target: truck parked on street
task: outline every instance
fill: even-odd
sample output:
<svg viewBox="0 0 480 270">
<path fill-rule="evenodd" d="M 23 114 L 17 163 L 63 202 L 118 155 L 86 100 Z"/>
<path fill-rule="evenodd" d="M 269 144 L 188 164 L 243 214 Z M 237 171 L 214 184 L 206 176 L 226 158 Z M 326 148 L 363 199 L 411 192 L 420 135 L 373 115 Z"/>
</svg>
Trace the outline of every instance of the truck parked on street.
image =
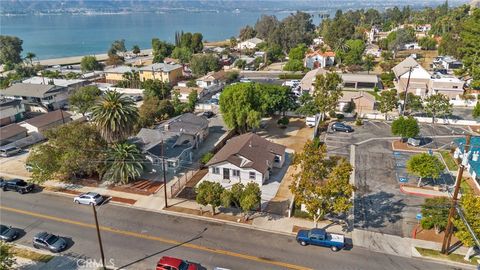
<svg viewBox="0 0 480 270">
<path fill-rule="evenodd" d="M 345 247 L 345 243 L 344 236 L 340 234 L 332 234 L 328 233 L 323 229 L 316 228 L 309 230 L 300 230 L 297 234 L 296 239 L 299 244 L 303 246 L 310 245 L 314 245 L 328 247 L 333 251 L 338 251 Z"/>
</svg>

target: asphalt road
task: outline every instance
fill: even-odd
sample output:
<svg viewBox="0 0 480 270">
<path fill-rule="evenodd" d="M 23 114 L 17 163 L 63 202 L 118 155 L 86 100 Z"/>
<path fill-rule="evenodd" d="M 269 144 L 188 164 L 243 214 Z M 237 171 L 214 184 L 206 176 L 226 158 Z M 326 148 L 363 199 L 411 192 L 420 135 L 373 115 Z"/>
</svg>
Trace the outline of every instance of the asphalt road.
<svg viewBox="0 0 480 270">
<path fill-rule="evenodd" d="M 154 269 L 155 264 L 162 255 L 169 255 L 200 263 L 209 270 L 216 266 L 237 270 L 246 269 L 416 269 L 454 269 L 443 265 L 426 261 L 382 254 L 355 247 L 335 253 L 325 248 L 310 246 L 302 247 L 296 243 L 294 237 L 204 221 L 151 212 L 109 204 L 98 207 L 99 222 L 102 227 L 102 238 L 107 261 L 122 269 Z M 30 246 L 33 235 L 40 231 L 46 231 L 70 238 L 70 247 L 62 254 L 78 258 L 91 258 L 99 260 L 100 256 L 91 206 L 74 205 L 71 198 L 43 192 L 22 195 L 12 192 L 2 192 L 0 198 L 0 223 L 23 229 L 26 234 L 16 241 L 20 244 Z"/>
</svg>

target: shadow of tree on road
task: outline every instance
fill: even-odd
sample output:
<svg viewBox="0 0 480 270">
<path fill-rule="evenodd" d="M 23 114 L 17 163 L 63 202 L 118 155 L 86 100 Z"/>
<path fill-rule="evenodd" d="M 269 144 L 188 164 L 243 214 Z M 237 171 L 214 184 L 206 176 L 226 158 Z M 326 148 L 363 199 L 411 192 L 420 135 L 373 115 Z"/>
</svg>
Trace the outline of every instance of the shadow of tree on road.
<svg viewBox="0 0 480 270">
<path fill-rule="evenodd" d="M 386 222 L 393 223 L 397 222 L 402 218 L 401 213 L 403 209 L 406 205 L 403 201 L 403 199 L 395 199 L 393 194 L 382 191 L 377 193 L 360 196 L 355 199 L 355 228 L 380 228 L 386 226 Z"/>
</svg>

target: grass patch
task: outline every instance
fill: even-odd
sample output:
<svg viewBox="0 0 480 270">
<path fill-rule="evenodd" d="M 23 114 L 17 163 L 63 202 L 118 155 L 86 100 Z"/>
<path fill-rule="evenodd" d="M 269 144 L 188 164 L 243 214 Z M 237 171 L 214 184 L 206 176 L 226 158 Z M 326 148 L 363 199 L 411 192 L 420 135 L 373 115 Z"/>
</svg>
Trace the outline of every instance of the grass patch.
<svg viewBox="0 0 480 270">
<path fill-rule="evenodd" d="M 419 253 L 423 256 L 441 259 L 462 263 L 474 265 L 477 265 L 477 262 L 474 262 L 478 259 L 473 259 L 472 258 L 470 262 L 463 260 L 464 256 L 462 255 L 452 253 L 448 255 L 441 254 L 440 251 L 429 249 L 422 248 L 418 247 L 415 247 Z"/>
<path fill-rule="evenodd" d="M 465 178 L 463 179 L 462 180 L 462 181 L 460 185 L 460 190 L 461 194 L 473 193 L 473 190 L 470 185 L 466 182 Z"/>
<path fill-rule="evenodd" d="M 450 153 L 449 151 L 440 151 L 440 153 L 445 161 L 446 165 L 450 171 L 454 171 L 458 170 L 458 166 L 454 159 Z"/>
<path fill-rule="evenodd" d="M 46 263 L 50 261 L 50 260 L 55 257 L 53 255 L 43 254 L 32 251 L 25 249 L 17 247 L 12 247 L 11 252 L 16 255 L 14 256 L 25 258 L 33 261 Z"/>
</svg>

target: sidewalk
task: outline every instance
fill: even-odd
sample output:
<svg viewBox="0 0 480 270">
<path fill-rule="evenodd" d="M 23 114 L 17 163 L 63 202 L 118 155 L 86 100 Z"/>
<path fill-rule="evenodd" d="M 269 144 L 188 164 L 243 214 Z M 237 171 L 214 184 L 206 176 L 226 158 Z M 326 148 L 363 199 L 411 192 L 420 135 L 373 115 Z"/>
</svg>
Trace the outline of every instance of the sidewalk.
<svg viewBox="0 0 480 270">
<path fill-rule="evenodd" d="M 400 184 L 400 191 L 403 193 L 417 196 L 426 197 L 449 197 L 449 193 L 447 191 L 443 191 L 418 187 L 407 185 Z M 461 196 L 460 193 L 459 196 Z"/>
</svg>

